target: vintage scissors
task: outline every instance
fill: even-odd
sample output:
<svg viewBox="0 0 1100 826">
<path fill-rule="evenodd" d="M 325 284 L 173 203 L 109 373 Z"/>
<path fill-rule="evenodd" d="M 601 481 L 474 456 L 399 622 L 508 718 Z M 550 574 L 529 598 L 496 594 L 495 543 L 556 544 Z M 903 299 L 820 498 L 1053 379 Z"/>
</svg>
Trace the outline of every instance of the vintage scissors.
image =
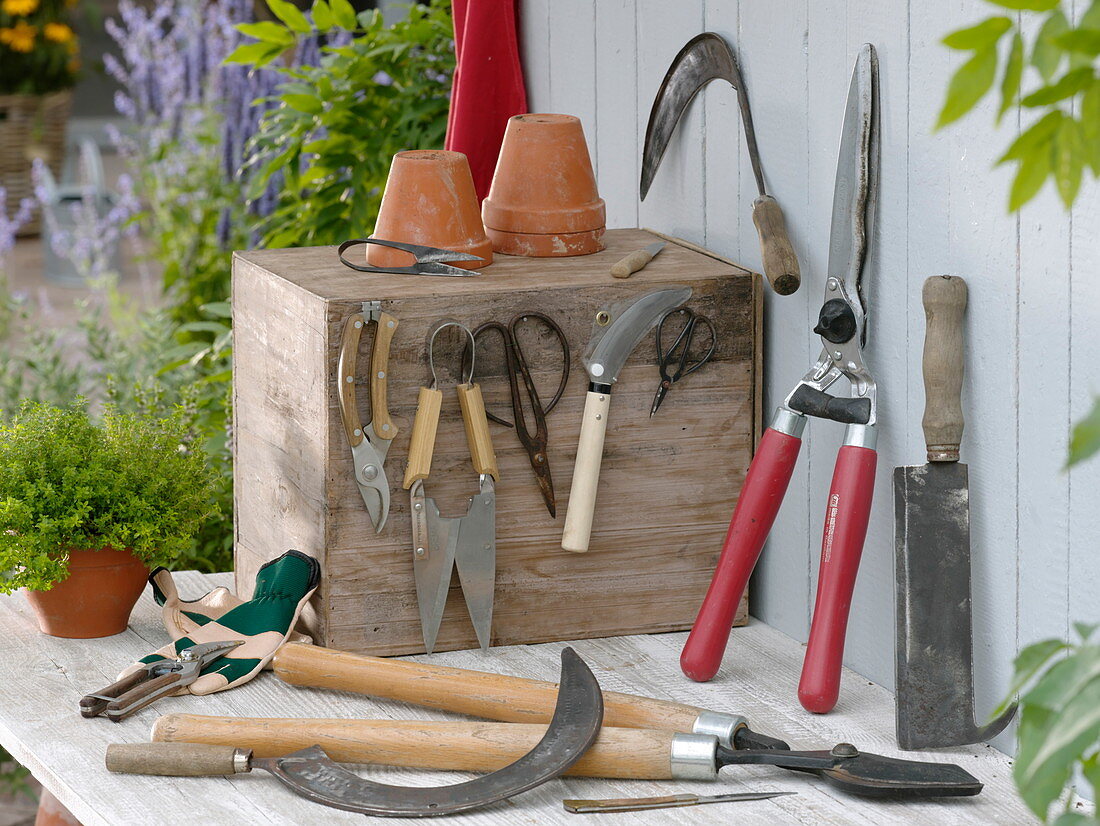
<svg viewBox="0 0 1100 826">
<path fill-rule="evenodd" d="M 349 316 L 345 322 L 337 366 L 337 376 L 341 417 L 352 455 L 354 477 L 376 533 L 380 533 L 387 520 L 390 500 L 389 483 L 384 471 L 384 464 L 389 447 L 398 431 L 390 417 L 387 404 L 388 358 L 393 337 L 399 323 L 397 319 L 383 311 L 379 301 L 363 302 L 361 312 Z M 365 427 L 360 423 L 356 394 L 356 365 L 360 341 L 364 327 L 373 322 L 376 326 L 370 362 L 370 398 L 371 420 Z"/>
<path fill-rule="evenodd" d="M 715 573 L 681 657 L 681 669 L 694 680 L 710 680 L 719 668 L 736 609 L 774 521 L 793 472 L 808 415 L 846 424 L 844 443 L 838 453 L 827 503 L 817 595 L 798 693 L 801 704 L 809 711 L 823 714 L 833 708 L 838 698 L 846 625 L 870 513 L 876 467 L 876 383 L 863 358 L 868 318 L 860 284 L 868 262 L 878 195 L 879 117 L 878 63 L 873 46 L 862 46 L 852 75 L 842 130 L 832 212 L 831 234 L 824 299 L 814 331 L 824 346 L 818 359 L 783 402 L 761 438 L 743 484 Z M 843 377 L 851 386 L 850 397 L 831 396 L 826 390 Z"/>
<path fill-rule="evenodd" d="M 548 435 L 546 417 L 560 401 L 568 381 L 570 369 L 570 349 L 565 334 L 555 321 L 541 312 L 518 313 L 507 325 L 497 321 L 488 321 L 477 327 L 473 334 L 475 340 L 488 331 L 494 331 L 500 335 L 504 346 L 504 362 L 509 384 L 514 424 L 487 412 L 488 419 L 514 429 L 527 453 L 542 495 L 551 516 L 556 518 L 556 502 L 547 453 Z M 563 366 L 559 386 L 547 405 L 542 404 L 531 375 L 527 359 L 517 337 L 517 330 L 520 324 L 529 321 L 538 322 L 557 337 L 562 350 Z M 534 432 L 529 428 L 520 389 L 521 384 L 526 393 L 528 407 L 534 420 Z"/>
<path fill-rule="evenodd" d="M 91 718 L 105 714 L 111 721 L 118 722 L 165 696 L 196 681 L 205 667 L 241 645 L 244 641 L 220 641 L 200 644 L 182 649 L 175 658 L 160 659 L 149 663 L 95 693 L 87 695 L 79 701 L 82 717 Z"/>
<path fill-rule="evenodd" d="M 713 358 L 717 344 L 715 328 L 709 319 L 686 307 L 682 307 L 668 313 L 661 319 L 656 328 L 656 346 L 661 382 L 654 397 L 650 413 L 651 417 L 656 413 L 672 385 L 701 368 Z M 690 353 L 696 330 L 700 325 L 708 329 L 710 338 L 709 349 L 697 359 L 691 360 Z M 663 348 L 662 343 L 665 324 L 674 315 L 684 317 L 686 322 L 666 352 Z M 675 368 L 670 371 L 669 367 L 673 361 L 677 362 Z"/>
<path fill-rule="evenodd" d="M 347 240 L 338 247 L 338 256 L 341 263 L 354 270 L 367 273 L 385 273 L 442 276 L 478 276 L 478 272 L 451 266 L 442 262 L 451 261 L 484 261 L 480 257 L 467 253 L 408 243 L 371 238 Z M 409 253 L 414 257 L 414 264 L 403 267 L 377 267 L 352 263 L 344 255 L 345 251 L 360 244 L 365 245 L 371 244 L 393 248 Z"/>
</svg>

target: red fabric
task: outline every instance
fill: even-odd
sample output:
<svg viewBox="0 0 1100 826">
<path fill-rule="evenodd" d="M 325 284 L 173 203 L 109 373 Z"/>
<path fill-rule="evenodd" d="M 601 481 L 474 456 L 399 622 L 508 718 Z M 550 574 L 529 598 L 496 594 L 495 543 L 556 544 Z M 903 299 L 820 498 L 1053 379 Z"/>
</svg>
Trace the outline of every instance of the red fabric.
<svg viewBox="0 0 1100 826">
<path fill-rule="evenodd" d="M 517 39 L 516 0 L 452 0 L 457 64 L 454 76 L 445 148 L 467 154 L 479 202 L 488 194 L 507 121 L 510 117 L 528 111 Z"/>
</svg>

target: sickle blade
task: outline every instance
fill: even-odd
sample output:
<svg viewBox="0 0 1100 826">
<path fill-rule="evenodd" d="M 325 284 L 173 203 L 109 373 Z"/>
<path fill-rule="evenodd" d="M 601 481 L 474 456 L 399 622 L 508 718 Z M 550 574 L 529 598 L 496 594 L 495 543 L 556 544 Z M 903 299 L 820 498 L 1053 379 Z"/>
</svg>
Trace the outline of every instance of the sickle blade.
<svg viewBox="0 0 1100 826">
<path fill-rule="evenodd" d="M 598 682 L 584 661 L 570 647 L 562 650 L 560 685 L 555 712 L 544 737 L 530 752 L 509 766 L 467 782 L 439 787 L 399 787 L 366 780 L 332 762 L 318 745 L 284 757 L 253 760 L 253 766 L 266 769 L 297 794 L 327 806 L 368 815 L 418 817 L 450 814 L 489 805 L 535 787 L 561 774 L 583 756 L 598 736 L 603 717 L 603 700 Z"/>
</svg>

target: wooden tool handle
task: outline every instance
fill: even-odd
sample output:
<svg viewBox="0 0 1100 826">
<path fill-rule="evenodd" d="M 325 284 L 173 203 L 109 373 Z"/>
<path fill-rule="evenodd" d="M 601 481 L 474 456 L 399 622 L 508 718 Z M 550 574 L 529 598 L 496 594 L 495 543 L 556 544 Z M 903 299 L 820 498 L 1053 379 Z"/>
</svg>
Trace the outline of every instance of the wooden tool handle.
<svg viewBox="0 0 1100 826">
<path fill-rule="evenodd" d="M 177 672 L 170 672 L 144 681 L 138 682 L 135 686 L 108 703 L 106 707 L 107 714 L 118 721 L 137 712 L 170 693 L 173 688 L 181 681 L 181 675 Z"/>
<path fill-rule="evenodd" d="M 642 269 L 652 260 L 653 256 L 648 250 L 643 248 L 635 251 L 626 256 L 613 265 L 610 270 L 611 275 L 617 278 L 626 278 L 635 272 Z"/>
<path fill-rule="evenodd" d="M 365 321 L 364 316 L 360 313 L 348 316 L 343 329 L 337 367 L 337 379 L 339 387 L 339 402 L 342 420 L 349 444 L 354 447 L 362 442 L 364 438 L 356 400 L 355 380 L 358 349 Z"/>
<path fill-rule="evenodd" d="M 512 763 L 530 751 L 546 732 L 545 724 L 342 719 L 242 718 L 173 714 L 160 718 L 153 727 L 152 740 L 165 743 L 178 742 L 212 744 L 211 748 L 240 746 L 251 749 L 257 758 L 282 756 L 313 745 L 320 745 L 333 761 L 445 770 L 492 772 Z M 604 727 L 591 749 L 565 774 L 592 777 L 650 779 L 671 779 L 670 759 L 673 732 Z"/>
<path fill-rule="evenodd" d="M 777 201 L 773 197 L 764 195 L 755 200 L 753 207 L 753 220 L 759 236 L 764 273 L 776 294 L 785 295 L 793 293 L 799 288 L 801 279 L 799 263 L 789 239 L 783 212 Z"/>
<path fill-rule="evenodd" d="M 479 384 L 461 384 L 456 387 L 473 466 L 477 473 L 490 475 L 499 482 L 499 471 L 489 429 L 482 393 Z"/>
<path fill-rule="evenodd" d="M 180 742 L 155 742 L 146 743 L 110 744 L 107 748 L 105 760 L 107 770 L 117 773 L 171 776 L 211 776 L 230 775 L 248 771 L 249 754 L 233 745 Z"/>
<path fill-rule="evenodd" d="M 964 423 L 961 401 L 964 357 L 963 320 L 968 294 L 966 282 L 962 278 L 949 276 L 932 276 L 925 281 L 922 294 L 926 317 L 926 331 L 923 355 L 923 372 L 926 398 L 923 426 L 929 462 L 958 462 Z"/>
<path fill-rule="evenodd" d="M 586 552 L 589 547 L 610 402 L 610 392 L 599 393 L 590 391 L 587 394 L 567 509 L 562 541 L 562 549 L 573 552 Z"/>
<path fill-rule="evenodd" d="M 312 645 L 289 643 L 279 649 L 274 659 L 274 670 L 279 679 L 289 684 L 354 692 L 378 698 L 403 701 L 424 707 L 506 722 L 549 723 L 557 700 L 557 683 L 414 662 L 352 654 Z M 657 729 L 689 732 L 702 709 L 674 702 L 604 691 L 604 726 Z"/>
<path fill-rule="evenodd" d="M 95 695 L 87 695 L 79 701 L 79 707 L 84 717 L 94 717 L 103 712 L 111 701 L 137 686 L 145 680 L 147 673 L 143 668 L 129 674 L 102 689 Z"/>
<path fill-rule="evenodd" d="M 403 483 L 404 489 L 409 489 L 416 481 L 427 478 L 430 471 L 442 401 L 442 391 L 421 386 L 419 393 L 417 406 L 410 443 L 408 461 Z"/>
<path fill-rule="evenodd" d="M 382 311 L 377 320 L 377 325 L 371 358 L 371 371 L 370 382 L 372 425 L 375 434 L 382 439 L 391 440 L 397 435 L 398 431 L 389 414 L 387 400 L 388 362 L 392 340 L 399 323 L 396 318 Z"/>
</svg>

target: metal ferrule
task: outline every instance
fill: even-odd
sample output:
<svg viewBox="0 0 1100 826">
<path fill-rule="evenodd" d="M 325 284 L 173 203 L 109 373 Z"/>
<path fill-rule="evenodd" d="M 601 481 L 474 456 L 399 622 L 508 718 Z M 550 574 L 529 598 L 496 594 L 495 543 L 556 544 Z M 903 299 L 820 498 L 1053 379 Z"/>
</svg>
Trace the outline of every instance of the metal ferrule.
<svg viewBox="0 0 1100 826">
<path fill-rule="evenodd" d="M 676 733 L 673 737 L 670 759 L 672 779 L 714 780 L 717 776 L 717 754 L 718 740 L 714 735 Z"/>
<path fill-rule="evenodd" d="M 741 728 L 748 725 L 747 719 L 740 715 L 710 711 L 702 711 L 692 725 L 692 733 L 711 735 L 717 737 L 719 744 L 728 749 L 735 750 L 734 739 L 735 733 Z"/>
<path fill-rule="evenodd" d="M 875 449 L 877 442 L 877 430 L 874 425 L 858 424 L 849 424 L 846 428 L 844 443 L 845 446 L 854 446 Z"/>
<path fill-rule="evenodd" d="M 777 431 L 796 438 L 800 438 L 805 428 L 807 417 L 784 406 L 780 406 L 776 411 L 770 424 L 770 428 Z"/>
<path fill-rule="evenodd" d="M 253 752 L 249 749 L 237 748 L 234 752 L 232 762 L 234 773 L 238 774 L 250 772 L 251 767 L 251 761 Z"/>
</svg>

